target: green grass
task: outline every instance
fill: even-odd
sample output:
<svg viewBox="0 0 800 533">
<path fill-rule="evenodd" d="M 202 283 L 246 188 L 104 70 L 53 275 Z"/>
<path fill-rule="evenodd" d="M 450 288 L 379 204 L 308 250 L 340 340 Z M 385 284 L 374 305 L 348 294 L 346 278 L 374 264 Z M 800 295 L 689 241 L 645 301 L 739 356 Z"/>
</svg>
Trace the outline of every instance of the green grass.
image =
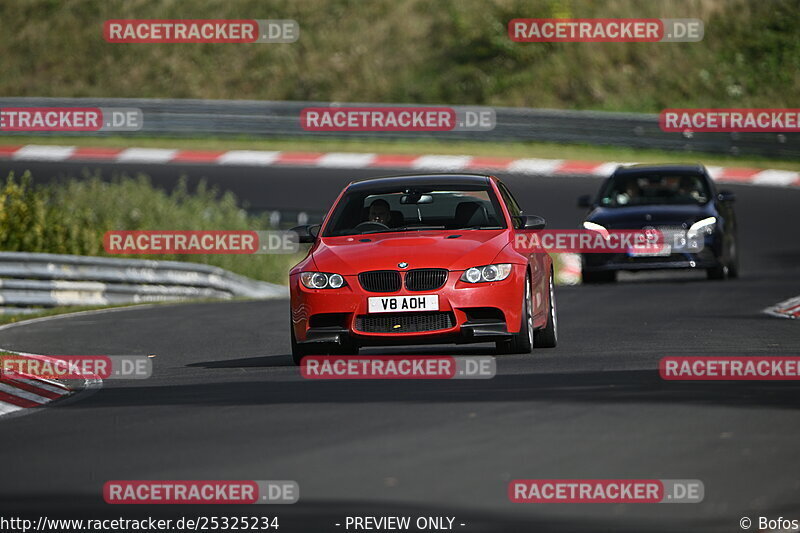
<svg viewBox="0 0 800 533">
<path fill-rule="evenodd" d="M 0 138 L 0 144 L 13 145 L 21 144 L 65 145 L 126 148 L 132 147 L 193 149 L 198 150 L 261 150 L 327 152 L 358 152 L 400 154 L 429 154 L 582 160 L 605 162 L 609 161 L 666 163 L 673 162 L 700 162 L 710 166 L 728 166 L 777 169 L 800 171 L 800 161 L 765 158 L 677 152 L 628 148 L 548 143 L 440 141 L 430 140 L 376 140 L 308 139 L 297 138 L 287 139 L 221 138 L 206 138 L 202 139 L 133 137 L 14 136 Z"/>
<path fill-rule="evenodd" d="M 425 103 L 429 104 L 513 106 L 657 112 L 666 107 L 800 107 L 800 24 L 796 0 L 749 1 L 745 0 L 477 0 L 195 0 L 152 2 L 141 0 L 30 0 L 0 3 L 0 19 L 7 31 L 0 32 L 0 96 L 139 97 Z M 701 18 L 705 24 L 704 41 L 697 43 L 513 43 L 506 34 L 509 19 L 540 17 L 629 17 Z M 292 44 L 109 44 L 101 36 L 105 19 L 161 19 L 198 18 L 296 19 L 300 26 L 300 40 Z"/>
</svg>

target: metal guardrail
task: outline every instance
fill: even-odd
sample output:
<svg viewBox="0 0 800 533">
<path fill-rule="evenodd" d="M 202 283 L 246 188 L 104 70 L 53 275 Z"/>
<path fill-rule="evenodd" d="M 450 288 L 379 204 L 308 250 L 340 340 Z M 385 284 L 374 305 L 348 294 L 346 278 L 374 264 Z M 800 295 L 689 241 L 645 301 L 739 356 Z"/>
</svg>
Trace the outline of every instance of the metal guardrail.
<svg viewBox="0 0 800 533">
<path fill-rule="evenodd" d="M 285 287 L 240 276 L 220 268 L 196 263 L 63 255 L 57 254 L 14 252 L 0 252 L 0 304 L 2 312 L 13 313 L 30 306 L 84 306 L 196 299 L 226 299 L 237 297 L 265 299 L 286 297 L 289 290 Z"/>
<path fill-rule="evenodd" d="M 773 157 L 800 157 L 800 134 L 756 133 L 694 133 L 690 135 L 664 132 L 659 127 L 657 114 L 646 114 L 556 110 L 525 108 L 494 108 L 496 115 L 496 127 L 490 131 L 410 132 L 309 132 L 301 129 L 299 117 L 302 108 L 334 105 L 330 103 L 222 100 L 140 99 L 116 98 L 15 98 L 0 98 L 0 107 L 53 106 L 78 107 L 136 107 L 143 111 L 144 125 L 141 131 L 124 135 L 199 137 L 205 136 L 245 135 L 269 137 L 287 137 L 302 136 L 308 138 L 336 137 L 357 138 L 434 138 L 444 140 L 501 141 L 530 141 L 606 145 L 691 152 L 705 152 Z M 456 111 L 477 106 L 452 106 Z M 336 105 L 379 105 L 383 104 L 342 104 Z M 14 136 L 9 131 L 1 136 Z M 115 134 L 98 132 L 93 135 Z"/>
</svg>

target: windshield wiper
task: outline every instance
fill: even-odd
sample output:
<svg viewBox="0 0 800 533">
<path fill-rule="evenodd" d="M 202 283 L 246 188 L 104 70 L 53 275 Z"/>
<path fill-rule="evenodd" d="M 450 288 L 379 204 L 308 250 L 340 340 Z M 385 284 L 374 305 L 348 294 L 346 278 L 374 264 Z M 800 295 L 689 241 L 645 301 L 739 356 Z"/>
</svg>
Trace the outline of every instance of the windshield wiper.
<svg viewBox="0 0 800 533">
<path fill-rule="evenodd" d="M 385 229 L 377 229 L 373 231 L 364 231 L 357 233 L 343 233 L 338 236 L 346 236 L 365 235 L 395 232 L 414 231 L 437 230 L 457 231 L 468 230 L 495 229 L 503 229 L 499 226 L 484 226 L 478 225 L 466 227 L 454 228 L 447 228 L 446 226 L 440 225 L 432 226 L 404 226 Z"/>
<path fill-rule="evenodd" d="M 371 234 L 381 233 L 396 232 L 413 231 L 434 230 L 445 229 L 444 226 L 405 226 L 399 227 L 389 228 L 385 230 L 381 229 L 382 230 L 370 231 L 364 233 Z"/>
</svg>

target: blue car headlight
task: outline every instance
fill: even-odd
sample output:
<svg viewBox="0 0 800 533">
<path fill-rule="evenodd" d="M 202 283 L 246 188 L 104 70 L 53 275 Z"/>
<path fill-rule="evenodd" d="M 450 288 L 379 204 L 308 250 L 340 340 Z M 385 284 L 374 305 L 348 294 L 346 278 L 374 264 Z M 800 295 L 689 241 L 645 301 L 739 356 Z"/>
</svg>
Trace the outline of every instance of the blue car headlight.
<svg viewBox="0 0 800 533">
<path fill-rule="evenodd" d="M 714 234 L 717 220 L 714 216 L 708 217 L 696 222 L 690 226 L 687 232 L 687 237 L 691 239 L 699 237 L 701 235 L 709 235 Z"/>
<path fill-rule="evenodd" d="M 583 224 L 584 229 L 597 232 L 601 234 L 605 239 L 609 239 L 609 233 L 607 228 L 599 224 L 592 222 L 588 221 L 584 221 Z"/>
</svg>

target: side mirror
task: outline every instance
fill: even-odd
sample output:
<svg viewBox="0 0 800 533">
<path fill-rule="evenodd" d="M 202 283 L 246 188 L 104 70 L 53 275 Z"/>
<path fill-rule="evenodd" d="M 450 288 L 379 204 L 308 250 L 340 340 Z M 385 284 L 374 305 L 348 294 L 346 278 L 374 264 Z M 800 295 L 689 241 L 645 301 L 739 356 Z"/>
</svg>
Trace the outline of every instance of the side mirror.
<svg viewBox="0 0 800 533">
<path fill-rule="evenodd" d="M 517 226 L 516 229 L 537 230 L 544 229 L 546 225 L 546 221 L 543 217 L 535 215 L 528 215 L 526 216 L 522 216 L 514 217 Z"/>
<path fill-rule="evenodd" d="M 592 196 L 590 195 L 583 195 L 578 198 L 577 206 L 581 208 L 591 208 L 592 206 Z"/>
<path fill-rule="evenodd" d="M 295 227 L 290 230 L 298 234 L 298 243 L 314 243 L 316 240 L 321 226 L 318 224 L 313 225 L 304 225 Z"/>
<path fill-rule="evenodd" d="M 721 190 L 718 194 L 718 201 L 723 202 L 733 202 L 735 199 L 735 195 L 733 192 L 725 190 Z"/>
</svg>

